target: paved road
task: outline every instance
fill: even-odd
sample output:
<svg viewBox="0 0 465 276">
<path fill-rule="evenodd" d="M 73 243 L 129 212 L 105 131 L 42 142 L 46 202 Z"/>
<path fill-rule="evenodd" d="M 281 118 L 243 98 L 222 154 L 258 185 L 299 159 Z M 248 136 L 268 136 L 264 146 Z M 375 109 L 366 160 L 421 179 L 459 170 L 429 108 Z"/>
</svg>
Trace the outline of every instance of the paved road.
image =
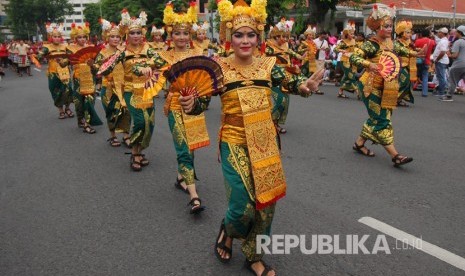
<svg viewBox="0 0 465 276">
<path fill-rule="evenodd" d="M 156 127 L 151 146 L 146 152 L 152 164 L 138 174 L 129 171 L 129 158 L 124 148 L 112 148 L 105 142 L 109 135 L 104 126 L 98 127 L 96 135 L 87 135 L 77 128 L 75 119 L 58 120 L 43 73 L 34 72 L 35 76 L 19 78 L 7 71 L 8 75 L 0 84 L 0 144 L 2 156 L 0 163 L 0 275 L 251 275 L 242 265 L 244 260 L 237 241 L 233 247 L 233 261 L 227 265 L 220 264 L 213 255 L 213 244 L 225 207 L 225 195 L 220 166 L 216 161 L 216 144 L 196 152 L 199 193 L 208 208 L 200 217 L 189 216 L 187 207 L 188 197 L 174 188 L 176 161 L 166 118 L 162 114 L 163 99 L 156 99 Z M 293 96 L 287 125 L 288 133 L 283 136 L 283 159 L 288 185 L 288 194 L 278 205 L 273 227 L 273 234 L 305 235 L 308 241 L 314 235 L 340 235 L 342 240 L 348 235 L 371 235 L 366 245 L 371 252 L 376 237 L 383 233 L 357 221 L 363 217 L 371 217 L 465 258 L 464 228 L 465 190 L 463 182 L 465 163 L 465 96 L 456 96 L 454 102 L 439 102 L 432 96 L 425 98 L 417 97 L 413 107 L 396 110 L 393 119 L 397 147 L 403 153 L 413 156 L 415 161 L 402 169 L 395 169 L 380 146 L 371 146 L 378 156 L 370 158 L 355 154 L 351 147 L 366 117 L 366 112 L 360 101 L 337 99 L 335 86 L 324 86 L 324 96 L 315 95 L 307 99 Z M 289 254 L 265 256 L 281 275 L 465 275 L 464 271 L 417 249 L 399 250 L 393 237 L 385 236 L 391 252 L 373 255 L 303 254 L 296 248 Z M 214 142 L 219 123 L 220 103 L 215 97 L 207 116 L 210 134 Z M 97 110 L 102 115 L 103 111 L 98 101 Z"/>
</svg>

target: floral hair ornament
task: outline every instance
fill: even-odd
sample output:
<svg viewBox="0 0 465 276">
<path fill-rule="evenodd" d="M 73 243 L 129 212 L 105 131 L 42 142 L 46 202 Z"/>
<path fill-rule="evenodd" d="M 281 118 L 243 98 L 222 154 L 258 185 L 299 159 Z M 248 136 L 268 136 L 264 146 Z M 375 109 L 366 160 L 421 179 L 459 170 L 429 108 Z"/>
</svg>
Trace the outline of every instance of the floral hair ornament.
<svg viewBox="0 0 465 276">
<path fill-rule="evenodd" d="M 151 35 L 153 36 L 159 34 L 157 35 L 162 35 L 166 32 L 165 31 L 163 27 L 159 29 L 154 25 L 153 24 L 151 31 Z"/>
<path fill-rule="evenodd" d="M 355 30 L 355 22 L 351 21 L 350 20 L 344 29 L 342 33 L 345 35 L 350 34 L 348 33 L 353 34 L 354 34 Z"/>
<path fill-rule="evenodd" d="M 368 27 L 373 31 L 376 31 L 382 27 L 382 23 L 387 19 L 391 19 L 395 17 L 396 15 L 396 8 L 394 4 L 391 4 L 387 7 L 380 7 L 379 8 L 377 4 L 375 4 L 374 3 L 372 12 L 369 17 L 368 17 L 366 22 Z"/>
<path fill-rule="evenodd" d="M 46 25 L 46 29 L 48 41 L 50 42 L 52 41 L 52 37 L 56 35 L 58 36 L 62 36 L 65 29 L 63 23 L 59 23 L 61 24 L 47 22 Z"/>
<path fill-rule="evenodd" d="M 83 25 L 77 25 L 76 23 L 72 23 L 71 26 L 70 38 L 74 40 L 77 36 L 84 36 L 88 37 L 90 33 L 89 22 L 85 22 L 85 24 Z"/>
<path fill-rule="evenodd" d="M 127 9 L 123 9 L 121 15 L 121 20 L 119 24 L 119 31 L 121 36 L 127 36 L 128 33 L 133 30 L 141 30 L 143 36 L 145 36 L 146 32 L 147 31 L 145 27 L 147 20 L 147 15 L 144 11 L 140 12 L 139 16 L 138 18 L 132 17 L 128 13 Z"/>
<path fill-rule="evenodd" d="M 164 10 L 163 21 L 166 26 L 166 30 L 168 34 L 168 41 L 172 40 L 171 39 L 171 33 L 175 30 L 187 30 L 190 32 L 193 24 L 197 22 L 197 15 L 196 2 L 190 2 L 186 13 L 176 13 L 174 10 L 174 6 L 170 0 L 167 4 Z"/>
<path fill-rule="evenodd" d="M 102 38 L 106 41 L 108 40 L 110 36 L 115 35 L 120 36 L 121 38 L 119 27 L 113 23 L 111 23 L 108 21 L 102 18 L 100 18 L 99 21 L 100 24 L 102 29 Z"/>
<path fill-rule="evenodd" d="M 221 18 L 220 31 L 220 38 L 225 41 L 225 47 L 228 52 L 231 44 L 232 33 L 242 27 L 248 27 L 254 30 L 260 37 L 261 41 L 261 45 L 260 49 L 263 54 L 266 48 L 264 28 L 266 24 L 267 15 L 266 10 L 267 0 L 252 0 L 250 7 L 244 0 L 238 0 L 234 5 L 228 0 L 218 0 L 218 12 Z"/>
<path fill-rule="evenodd" d="M 404 20 L 400 20 L 396 25 L 396 26 L 395 30 L 396 34 L 400 35 L 402 33 L 406 31 L 410 31 L 413 27 L 413 25 L 411 21 Z"/>
<path fill-rule="evenodd" d="M 192 26 L 192 30 L 195 34 L 199 34 L 201 33 L 206 34 L 210 27 L 210 24 L 207 22 L 203 22 L 203 24 L 199 25 L 198 26 L 195 22 Z"/>
<path fill-rule="evenodd" d="M 287 19 L 283 17 L 274 27 L 270 26 L 270 37 L 274 37 L 282 35 L 285 36 L 290 36 L 294 23 L 294 19 L 292 18 L 289 20 L 285 20 Z"/>
<path fill-rule="evenodd" d="M 310 34 L 315 35 L 316 33 L 316 27 L 312 26 L 313 25 L 308 25 L 306 31 L 305 29 L 304 35 L 308 35 Z"/>
</svg>

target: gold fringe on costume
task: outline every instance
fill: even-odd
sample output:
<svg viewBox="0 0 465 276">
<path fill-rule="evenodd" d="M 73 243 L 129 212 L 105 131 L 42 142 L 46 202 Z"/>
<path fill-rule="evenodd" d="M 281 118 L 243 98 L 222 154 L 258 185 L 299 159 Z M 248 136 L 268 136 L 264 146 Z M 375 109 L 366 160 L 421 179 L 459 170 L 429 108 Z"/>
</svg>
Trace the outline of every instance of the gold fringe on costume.
<svg viewBox="0 0 465 276">
<path fill-rule="evenodd" d="M 79 93 L 82 95 L 89 95 L 94 94 L 94 85 L 92 71 L 91 73 L 91 68 L 86 64 L 81 63 L 74 65 L 75 75 L 75 77 L 79 79 L 79 83 L 80 87 Z"/>
<path fill-rule="evenodd" d="M 415 81 L 417 80 L 417 63 L 416 65 L 417 58 L 415 57 L 410 57 L 409 59 L 410 81 L 414 82 Z"/>
<path fill-rule="evenodd" d="M 132 83 L 133 81 L 133 99 L 134 107 L 144 109 L 153 107 L 153 99 L 151 99 L 145 100 L 144 95 L 145 89 L 146 77 L 145 76 L 141 76 L 139 77 L 133 76 Z"/>
<path fill-rule="evenodd" d="M 244 89 L 238 89 L 238 95 L 242 111 L 248 150 L 252 167 L 252 172 L 254 181 L 256 197 L 256 209 L 262 209 L 272 204 L 285 195 L 286 191 L 286 184 L 279 151 L 276 140 L 276 131 L 271 118 L 269 103 L 266 92 L 261 88 L 254 88 L 249 86 Z"/>
<path fill-rule="evenodd" d="M 185 128 L 187 141 L 189 148 L 191 151 L 196 149 L 210 145 L 210 141 L 208 133 L 206 126 L 206 123 L 204 114 L 194 116 L 192 115 L 188 115 L 183 112 L 182 114 L 183 118 L 184 126 Z"/>
<path fill-rule="evenodd" d="M 398 98 L 399 84 L 397 77 L 396 79 L 395 79 L 391 81 L 384 81 L 384 88 L 382 96 L 381 106 L 382 108 L 395 109 L 397 105 Z"/>
</svg>

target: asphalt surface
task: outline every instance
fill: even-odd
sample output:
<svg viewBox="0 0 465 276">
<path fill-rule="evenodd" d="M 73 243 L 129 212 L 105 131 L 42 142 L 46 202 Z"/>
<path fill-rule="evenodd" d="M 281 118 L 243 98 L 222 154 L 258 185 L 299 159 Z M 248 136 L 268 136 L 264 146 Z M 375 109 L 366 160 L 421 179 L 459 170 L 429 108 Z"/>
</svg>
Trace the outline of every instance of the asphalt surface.
<svg viewBox="0 0 465 276">
<path fill-rule="evenodd" d="M 177 164 L 166 117 L 162 113 L 163 99 L 156 99 L 156 127 L 150 148 L 145 152 L 152 163 L 140 173 L 130 172 L 128 150 L 124 148 L 111 148 L 105 140 L 110 137 L 105 125 L 98 127 L 95 135 L 84 134 L 77 126 L 76 118 L 59 120 L 49 92 L 45 73 L 34 72 L 34 77 L 17 77 L 8 70 L 7 75 L 0 84 L 0 265 L 0 275 L 252 275 L 243 267 L 244 257 L 240 251 L 239 241 L 235 240 L 232 261 L 226 265 L 219 263 L 212 252 L 221 219 L 226 209 L 225 193 L 220 165 L 216 160 L 216 136 L 220 119 L 220 99 L 214 98 L 206 114 L 212 145 L 195 153 L 199 195 L 208 209 L 196 218 L 188 213 L 188 196 L 173 187 Z M 375 238 L 382 233 L 357 221 L 363 217 L 372 217 L 460 256 L 465 258 L 465 181 L 465 97 L 456 95 L 454 102 L 439 102 L 433 95 L 422 99 L 416 91 L 416 105 L 394 111 L 395 144 L 400 152 L 413 157 L 415 161 L 400 169 L 394 168 L 389 157 L 380 146 L 368 145 L 377 155 L 372 159 L 354 153 L 352 146 L 367 116 L 364 106 L 351 95 L 349 100 L 337 98 L 335 86 L 322 86 L 325 95 L 306 98 L 291 96 L 291 107 L 286 125 L 288 133 L 282 136 L 282 158 L 288 185 L 287 196 L 278 203 L 272 229 L 273 234 L 305 235 L 309 241 L 312 235 L 370 235 L 366 247 L 371 251 Z M 299 249 L 293 249 L 290 254 L 266 255 L 265 259 L 281 275 L 465 275 L 464 271 L 417 249 L 395 249 L 403 245 L 390 236 L 385 236 L 392 254 L 302 254 Z M 96 102 L 97 110 L 104 120 L 102 105 Z"/>
</svg>

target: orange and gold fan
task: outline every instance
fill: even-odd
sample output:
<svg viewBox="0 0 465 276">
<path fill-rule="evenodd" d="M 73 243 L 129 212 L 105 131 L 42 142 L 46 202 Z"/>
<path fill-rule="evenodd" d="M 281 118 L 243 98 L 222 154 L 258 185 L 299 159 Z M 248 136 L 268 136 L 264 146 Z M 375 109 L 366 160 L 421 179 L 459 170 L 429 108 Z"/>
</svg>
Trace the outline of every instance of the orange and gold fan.
<svg viewBox="0 0 465 276">
<path fill-rule="evenodd" d="M 193 95 L 196 97 L 216 95 L 221 92 L 223 88 L 223 83 L 224 77 L 220 65 L 210 58 L 202 56 L 195 56 L 183 60 L 172 65 L 169 70 L 165 71 L 164 76 L 171 84 L 170 91 L 178 91 L 182 96 Z"/>
<path fill-rule="evenodd" d="M 383 51 L 378 62 L 379 72 L 385 81 L 391 81 L 397 78 L 401 68 L 401 64 L 399 59 L 393 52 L 387 51 Z"/>
<path fill-rule="evenodd" d="M 69 58 L 70 62 L 72 65 L 81 63 L 85 63 L 90 59 L 95 59 L 95 58 L 100 51 L 100 47 L 90 46 L 86 47 L 79 50 L 75 53 L 70 55 Z"/>
<path fill-rule="evenodd" d="M 36 55 L 35 54 L 31 54 L 30 56 L 29 54 L 29 57 L 31 61 L 31 63 L 32 63 L 37 67 L 35 68 L 39 69 L 41 68 L 41 64 L 40 63 L 37 59 Z"/>
</svg>

